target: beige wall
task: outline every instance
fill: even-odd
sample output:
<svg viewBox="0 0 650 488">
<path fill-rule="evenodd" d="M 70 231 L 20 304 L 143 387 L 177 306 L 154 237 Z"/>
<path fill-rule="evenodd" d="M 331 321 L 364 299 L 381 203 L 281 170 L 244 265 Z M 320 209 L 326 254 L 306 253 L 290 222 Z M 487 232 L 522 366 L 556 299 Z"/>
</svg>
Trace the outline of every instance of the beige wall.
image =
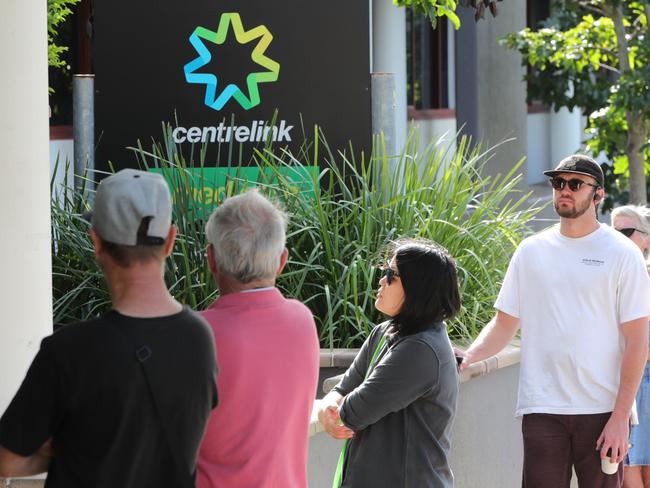
<svg viewBox="0 0 650 488">
<path fill-rule="evenodd" d="M 516 359 L 514 364 L 496 369 L 486 374 L 461 383 L 458 408 L 453 430 L 450 460 L 455 479 L 455 488 L 516 488 L 521 486 L 521 473 L 523 458 L 523 448 L 521 434 L 521 421 L 514 418 L 519 370 L 519 363 Z M 334 472 L 340 451 L 340 441 L 336 441 L 323 431 L 309 438 L 308 479 L 310 488 L 330 488 Z M 574 474 L 571 487 L 576 488 L 577 484 Z"/>
<path fill-rule="evenodd" d="M 2 71 L 0 78 L 0 142 L 1 152 L 0 205 L 0 222 L 3 228 L 0 243 L 0 307 L 3 316 L 0 322 L 0 412 L 4 411 L 23 377 L 27 368 L 39 346 L 41 338 L 52 329 L 49 187 L 49 154 L 46 4 L 45 0 L 0 0 L 0 64 Z"/>
<path fill-rule="evenodd" d="M 417 131 L 417 135 L 419 139 L 419 151 L 424 152 L 428 146 L 435 143 L 442 138 L 450 144 L 456 137 L 457 126 L 455 116 L 449 116 L 451 117 L 425 119 L 419 120 L 409 120 L 408 125 L 409 130 L 413 129 Z"/>
<path fill-rule="evenodd" d="M 486 144 L 493 145 L 513 136 L 516 140 L 503 145 L 497 151 L 488 168 L 490 174 L 506 174 L 527 152 L 527 125 L 526 84 L 522 79 L 526 69 L 521 64 L 521 58 L 518 52 L 499 45 L 498 40 L 511 32 L 520 30 L 526 27 L 526 2 L 510 2 L 499 5 L 499 13 L 495 19 L 488 14 L 477 25 L 478 124 L 479 139 Z"/>
<path fill-rule="evenodd" d="M 486 375 L 474 378 L 461 384 L 458 409 L 452 436 L 451 466 L 455 476 L 455 488 L 514 488 L 521 484 L 522 448 L 520 422 L 514 418 L 514 414 L 519 368 L 519 363 L 493 371 Z M 308 468 L 309 484 L 310 488 L 330 488 L 340 449 L 340 442 L 333 439 L 326 433 L 321 432 L 310 438 Z"/>
<path fill-rule="evenodd" d="M 520 486 L 523 451 L 521 435 L 521 422 L 514 417 L 519 369 L 519 363 L 474 379 L 461 385 L 457 414 L 453 431 L 451 462 L 456 488 L 504 488 Z"/>
</svg>

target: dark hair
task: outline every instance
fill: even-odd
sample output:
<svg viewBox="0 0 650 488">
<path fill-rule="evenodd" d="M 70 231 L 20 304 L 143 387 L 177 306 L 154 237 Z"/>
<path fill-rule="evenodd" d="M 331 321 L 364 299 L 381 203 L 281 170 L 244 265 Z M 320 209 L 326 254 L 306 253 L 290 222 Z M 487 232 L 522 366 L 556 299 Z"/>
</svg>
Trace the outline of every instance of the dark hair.
<svg viewBox="0 0 650 488">
<path fill-rule="evenodd" d="M 461 301 L 455 261 L 444 248 L 435 243 L 422 239 L 399 240 L 395 245 L 394 256 L 402 286 L 404 290 L 404 301 L 398 314 L 390 319 L 393 331 L 402 336 L 411 335 L 427 328 L 436 323 L 451 319 L 457 314 L 461 306 Z"/>
<path fill-rule="evenodd" d="M 138 263 L 145 263 L 151 261 L 160 261 L 164 258 L 163 251 L 163 245 L 154 246 L 152 245 L 137 245 L 135 246 L 121 245 L 102 240 L 102 246 L 104 250 L 115 262 L 119 266 L 123 268 L 129 268 Z"/>
<path fill-rule="evenodd" d="M 133 246 L 117 244 L 105 240 L 100 236 L 103 249 L 115 262 L 119 266 L 123 268 L 129 268 L 138 263 L 145 263 L 151 261 L 160 261 L 164 259 L 164 240 L 162 244 L 138 244 Z M 138 241 L 141 236 L 146 237 L 150 218 L 144 218 L 142 221 L 138 230 Z"/>
</svg>

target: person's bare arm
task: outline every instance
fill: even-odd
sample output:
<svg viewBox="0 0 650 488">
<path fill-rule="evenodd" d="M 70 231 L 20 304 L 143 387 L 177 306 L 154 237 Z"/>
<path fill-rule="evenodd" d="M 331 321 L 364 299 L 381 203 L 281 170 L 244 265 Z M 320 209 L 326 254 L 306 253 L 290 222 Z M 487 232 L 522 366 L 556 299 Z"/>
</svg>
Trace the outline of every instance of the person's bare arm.
<svg viewBox="0 0 650 488">
<path fill-rule="evenodd" d="M 495 316 L 483 329 L 479 335 L 466 352 L 460 369 L 463 369 L 475 362 L 483 360 L 489 357 L 493 356 L 506 347 L 517 331 L 519 327 L 519 319 L 502 311 L 497 311 Z"/>
<path fill-rule="evenodd" d="M 16 454 L 0 445 L 0 477 L 21 477 L 39 474 L 48 471 L 52 455 L 53 456 L 51 439 L 48 439 L 33 455 L 25 457 Z"/>
<path fill-rule="evenodd" d="M 648 347 L 648 316 L 621 324 L 621 328 L 625 343 L 625 348 L 621 367 L 619 388 L 614 409 L 609 419 L 596 443 L 596 449 L 600 449 L 601 458 L 605 458 L 610 447 L 612 462 L 622 462 L 628 450 L 629 427 L 630 413 L 643 373 L 647 359 Z"/>
<path fill-rule="evenodd" d="M 334 390 L 331 390 L 324 398 L 319 401 L 318 410 L 318 419 L 326 431 L 333 437 L 337 439 L 342 439 L 351 438 L 354 434 L 352 430 L 341 424 L 338 410 L 345 396 Z"/>
</svg>

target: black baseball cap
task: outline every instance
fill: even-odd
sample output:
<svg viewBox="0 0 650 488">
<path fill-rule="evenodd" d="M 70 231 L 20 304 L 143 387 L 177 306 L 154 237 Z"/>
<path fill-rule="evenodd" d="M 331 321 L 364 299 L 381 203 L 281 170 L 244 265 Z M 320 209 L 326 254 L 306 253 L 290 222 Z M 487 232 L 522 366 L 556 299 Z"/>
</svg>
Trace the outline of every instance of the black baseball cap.
<svg viewBox="0 0 650 488">
<path fill-rule="evenodd" d="M 585 155 L 576 154 L 567 157 L 562 160 L 554 170 L 543 171 L 543 174 L 550 177 L 556 176 L 562 173 L 572 173 L 585 175 L 593 177 L 601 188 L 604 186 L 604 174 L 600 165 L 593 159 Z"/>
</svg>

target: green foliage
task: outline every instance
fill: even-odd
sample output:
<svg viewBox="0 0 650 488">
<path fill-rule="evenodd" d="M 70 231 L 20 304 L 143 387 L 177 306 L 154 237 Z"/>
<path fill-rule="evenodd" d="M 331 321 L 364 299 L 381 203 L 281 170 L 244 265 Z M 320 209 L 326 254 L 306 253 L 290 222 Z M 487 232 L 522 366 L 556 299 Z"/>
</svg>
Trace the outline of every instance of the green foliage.
<svg viewBox="0 0 650 488">
<path fill-rule="evenodd" d="M 443 16 L 448 18 L 456 30 L 460 28 L 460 20 L 455 12 L 458 5 L 475 9 L 475 22 L 485 17 L 485 11 L 489 10 L 494 18 L 497 14 L 497 9 L 496 2 L 501 0 L 461 0 L 458 2 L 455 0 L 392 0 L 395 5 L 412 9 L 415 13 L 424 15 L 431 23 L 433 28 L 436 28 L 438 18 Z"/>
<path fill-rule="evenodd" d="M 110 300 L 102 273 L 94 258 L 94 251 L 89 236 L 89 226 L 83 215 L 90 210 L 85 187 L 76 192 L 73 188 L 73 181 L 68 181 L 67 176 L 61 187 L 55 187 L 54 178 L 51 182 L 52 267 L 52 279 L 54 300 L 53 313 L 54 324 L 59 325 L 92 317 L 110 308 Z M 69 174 L 69 163 L 66 163 L 65 175 Z M 58 174 L 55 167 L 54 175 Z M 57 168 L 60 163 L 57 158 Z"/>
<path fill-rule="evenodd" d="M 647 2 L 620 2 L 600 0 L 596 1 L 561 1 L 554 4 L 554 14 L 538 32 L 527 29 L 508 35 L 502 42 L 507 46 L 520 52 L 524 63 L 531 66 L 526 77 L 529 86 L 528 101 L 540 101 L 558 110 L 563 106 L 571 110 L 577 107 L 588 115 L 585 148 L 595 156 L 603 153 L 611 163 L 605 165 L 607 198 L 602 206 L 606 210 L 611 208 L 615 202 L 627 203 L 629 196 L 627 189 L 629 174 L 626 146 L 631 129 L 628 125 L 627 114 L 640 114 L 643 125 L 650 119 L 650 89 L 647 81 L 650 77 L 650 40 L 646 16 Z M 622 20 L 627 46 L 619 45 L 614 20 L 617 6 L 622 9 Z M 640 152 L 647 162 L 650 148 L 646 139 Z M 621 54 L 629 63 L 629 69 L 622 69 L 620 61 Z"/>
<path fill-rule="evenodd" d="M 454 144 L 438 143 L 419 154 L 414 133 L 399 160 L 389 158 L 378 142 L 371 158 L 356 158 L 331 151 L 321 133 L 315 133 L 313 141 L 296 155 L 268 148 L 257 153 L 256 163 L 261 169 L 256 185 L 282 203 L 291 216 L 286 245 L 290 251 L 289 264 L 277 283 L 285 294 L 305 302 L 315 315 L 323 347 L 358 347 L 380 317 L 374 306 L 379 277 L 377 266 L 388 261 L 390 242 L 401 236 L 427 237 L 445 246 L 457 260 L 463 300 L 462 313 L 449 325 L 452 338 L 466 340 L 475 336 L 493 313 L 493 305 L 509 259 L 518 243 L 529 231 L 527 224 L 539 209 L 525 205 L 527 196 L 518 191 L 520 161 L 509 174 L 499 178 L 482 177 L 482 169 L 493 152 L 470 146 L 464 138 L 455 149 Z M 147 151 L 140 147 L 135 150 L 142 168 L 154 168 L 175 181 L 173 219 L 178 228 L 177 244 L 167 266 L 166 280 L 176 299 L 202 310 L 218 296 L 205 261 L 204 217 L 193 209 L 206 205 L 209 209 L 251 184 L 238 177 L 238 166 L 220 191 L 203 191 L 215 184 L 204 167 L 203 150 L 186 159 L 167 133 L 164 142 Z M 102 279 L 88 239 L 88 225 L 79 215 L 89 206 L 81 193 L 68 193 L 70 199 L 55 198 L 52 205 L 55 320 L 57 324 L 90 317 L 109 307 L 109 298 L 101 283 Z M 319 165 L 311 180 L 312 191 L 303 192 L 286 176 L 286 168 Z"/>
<path fill-rule="evenodd" d="M 57 34 L 57 29 L 72 12 L 71 7 L 75 5 L 80 0 L 47 0 L 47 7 L 48 29 L 48 65 L 54 67 L 60 68 L 65 66 L 65 62 L 61 59 L 60 55 L 68 50 L 67 46 L 58 46 L 55 41 Z"/>
<path fill-rule="evenodd" d="M 412 9 L 417 13 L 424 14 L 430 21 L 435 29 L 438 17 L 446 16 L 457 30 L 460 26 L 460 21 L 455 12 L 458 3 L 454 0 L 393 0 L 394 4 L 401 7 L 407 7 Z"/>
</svg>

